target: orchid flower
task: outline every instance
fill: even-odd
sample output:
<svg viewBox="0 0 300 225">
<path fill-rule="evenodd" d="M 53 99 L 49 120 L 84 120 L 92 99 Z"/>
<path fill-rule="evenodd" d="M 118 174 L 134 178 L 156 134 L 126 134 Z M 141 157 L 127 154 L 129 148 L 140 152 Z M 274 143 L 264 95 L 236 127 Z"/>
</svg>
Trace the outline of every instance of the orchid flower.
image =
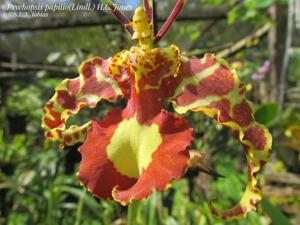
<svg viewBox="0 0 300 225">
<path fill-rule="evenodd" d="M 162 191 L 170 187 L 173 180 L 182 178 L 189 167 L 197 166 L 200 157 L 196 152 L 187 150 L 193 140 L 193 129 L 190 123 L 182 117 L 188 112 L 202 113 L 229 128 L 242 145 L 246 156 L 248 167 L 248 182 L 244 193 L 240 201 L 231 209 L 224 211 L 220 211 L 210 205 L 213 214 L 224 219 L 231 219 L 246 215 L 248 212 L 256 210 L 256 203 L 261 200 L 261 192 L 257 185 L 257 173 L 269 160 L 271 152 L 271 135 L 265 127 L 254 121 L 252 104 L 245 99 L 245 90 L 236 73 L 225 60 L 217 58 L 212 54 L 207 54 L 201 59 L 193 58 L 189 59 L 182 55 L 179 48 L 175 45 L 163 48 L 155 47 L 159 40 L 164 36 L 183 6 L 185 0 L 178 0 L 173 10 L 165 23 L 155 36 L 153 29 L 153 19 L 151 2 L 144 0 L 144 7 L 136 8 L 132 21 L 111 5 L 112 11 L 131 34 L 133 39 L 138 41 L 138 45 L 122 51 L 110 58 L 106 59 L 95 57 L 83 62 L 79 68 L 79 77 L 72 79 L 66 79 L 56 87 L 56 91 L 54 95 L 45 106 L 42 124 L 45 130 L 45 135 L 50 141 L 58 140 L 61 147 L 69 146 L 79 142 L 84 142 L 79 149 L 82 157 L 78 174 L 79 181 L 95 196 L 102 199 L 109 199 L 114 200 L 124 205 L 147 198 L 154 190 Z M 66 126 L 67 120 L 83 108 L 88 107 L 92 108 L 96 107 L 98 102 L 104 100 L 115 102 L 121 98 L 126 100 L 127 104 L 124 109 L 115 109 L 111 111 L 101 120 L 94 119 L 81 126 L 76 125 Z M 176 114 L 167 111 L 163 108 L 167 102 L 171 102 Z"/>
<path fill-rule="evenodd" d="M 258 71 L 254 72 L 251 76 L 252 80 L 259 81 L 263 79 L 264 79 L 264 78 L 270 70 L 271 66 L 271 64 L 270 60 L 266 60 L 262 66 L 260 67 Z"/>
</svg>

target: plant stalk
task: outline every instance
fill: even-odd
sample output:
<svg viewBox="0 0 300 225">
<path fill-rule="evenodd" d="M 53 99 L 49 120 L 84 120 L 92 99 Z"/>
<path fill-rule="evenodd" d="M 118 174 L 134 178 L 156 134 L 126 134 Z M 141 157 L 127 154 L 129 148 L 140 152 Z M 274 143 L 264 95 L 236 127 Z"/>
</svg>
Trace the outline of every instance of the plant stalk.
<svg viewBox="0 0 300 225">
<path fill-rule="evenodd" d="M 133 200 L 129 205 L 128 207 L 127 224 L 130 225 L 137 225 L 136 221 L 138 209 L 139 208 L 139 204 L 138 202 Z"/>
<path fill-rule="evenodd" d="M 77 207 L 76 216 L 76 218 L 75 225 L 80 225 L 82 214 L 83 208 L 83 204 L 84 200 L 85 190 L 81 193 Z"/>
</svg>

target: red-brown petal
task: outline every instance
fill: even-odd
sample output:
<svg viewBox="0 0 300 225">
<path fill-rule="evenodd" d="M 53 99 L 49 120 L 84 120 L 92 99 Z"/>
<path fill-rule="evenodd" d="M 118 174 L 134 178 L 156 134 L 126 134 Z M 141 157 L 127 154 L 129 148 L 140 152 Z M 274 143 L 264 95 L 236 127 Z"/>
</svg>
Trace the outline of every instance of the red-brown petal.
<svg viewBox="0 0 300 225">
<path fill-rule="evenodd" d="M 121 110 L 114 110 L 107 115 L 104 120 L 98 122 L 94 121 L 92 130 L 88 132 L 88 137 L 80 149 L 82 156 L 82 160 L 79 173 L 79 178 L 88 189 L 95 195 L 101 198 L 113 198 L 126 206 L 132 200 L 140 200 L 146 198 L 155 190 L 161 191 L 168 187 L 172 180 L 181 178 L 184 174 L 189 159 L 189 155 L 186 148 L 191 142 L 193 138 L 193 130 L 185 120 L 174 117 L 171 113 L 165 112 L 160 113 L 150 124 L 137 126 L 159 126 L 159 134 L 162 138 L 161 144 L 153 152 L 151 158 L 152 158 L 147 167 L 142 169 L 139 177 L 132 177 L 127 170 L 122 171 L 123 166 L 118 165 L 119 161 L 114 158 L 111 158 L 109 150 L 111 146 L 112 140 L 115 141 L 114 136 L 122 126 L 121 123 L 129 123 L 130 120 L 136 120 L 133 118 L 124 120 Z M 141 163 L 138 155 L 137 162 L 134 162 L 133 158 L 126 159 L 126 155 L 132 155 L 131 151 L 125 154 L 121 161 L 126 165 Z M 126 140 L 120 140 L 121 143 L 128 144 L 120 147 L 120 151 L 127 151 L 129 146 L 134 146 L 130 139 Z M 150 141 L 152 136 L 141 136 L 142 139 L 149 138 Z M 139 149 L 143 154 L 147 154 L 146 149 Z M 127 132 L 133 132 L 133 128 Z M 122 138 L 126 137 L 125 133 Z"/>
</svg>

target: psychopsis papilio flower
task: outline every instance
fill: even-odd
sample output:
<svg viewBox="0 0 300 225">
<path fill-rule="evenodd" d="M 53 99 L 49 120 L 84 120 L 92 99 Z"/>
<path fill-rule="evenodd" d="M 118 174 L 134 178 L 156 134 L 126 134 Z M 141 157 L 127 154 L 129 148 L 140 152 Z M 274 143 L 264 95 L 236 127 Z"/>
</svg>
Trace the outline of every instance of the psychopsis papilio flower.
<svg viewBox="0 0 300 225">
<path fill-rule="evenodd" d="M 80 142 L 84 143 L 79 149 L 82 157 L 78 177 L 85 187 L 94 195 L 103 199 L 112 199 L 124 205 L 128 204 L 133 200 L 137 201 L 147 198 L 153 190 L 162 191 L 169 187 L 173 179 L 179 179 L 183 177 L 189 166 L 194 166 L 200 156 L 186 149 L 193 142 L 193 128 L 185 119 L 165 110 L 164 107 L 167 102 L 171 102 L 177 114 L 182 115 L 190 111 L 207 115 L 230 129 L 242 145 L 247 159 L 248 169 L 248 182 L 244 193 L 240 201 L 231 209 L 224 211 L 218 211 L 211 205 L 212 213 L 224 219 L 230 219 L 245 215 L 250 211 L 256 210 L 256 203 L 261 200 L 260 190 L 257 186 L 257 173 L 260 169 L 269 159 L 271 151 L 271 135 L 265 127 L 255 122 L 253 115 L 253 108 L 250 102 L 246 100 L 244 94 L 245 90 L 236 73 L 225 60 L 217 58 L 212 54 L 207 54 L 201 59 L 193 58 L 189 59 L 182 55 L 179 48 L 175 44 L 165 48 L 159 48 L 154 45 L 164 36 L 184 4 L 184 0 L 178 0 L 169 17 L 158 33 L 154 36 L 152 9 L 151 4 L 145 0 L 143 8 L 137 8 L 131 21 L 110 4 L 115 15 L 132 35 L 133 39 L 138 41 L 138 45 L 122 51 L 107 59 L 96 57 L 83 62 L 79 68 L 79 77 L 72 79 L 67 79 L 57 86 L 54 96 L 49 100 L 44 109 L 44 115 L 42 123 L 47 138 L 52 141 L 57 140 L 62 148 Z M 69 118 L 85 107 L 95 108 L 98 102 L 104 99 L 112 103 L 122 98 L 128 103 L 124 109 L 115 109 L 111 111 L 101 120 L 93 120 L 81 126 L 73 125 L 67 128 L 66 123 Z"/>
</svg>

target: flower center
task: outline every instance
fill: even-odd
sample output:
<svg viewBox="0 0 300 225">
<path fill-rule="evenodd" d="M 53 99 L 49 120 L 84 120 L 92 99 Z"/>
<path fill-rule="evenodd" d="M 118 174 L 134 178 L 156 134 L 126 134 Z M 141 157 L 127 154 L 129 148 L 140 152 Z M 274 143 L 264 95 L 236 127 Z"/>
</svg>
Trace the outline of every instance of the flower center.
<svg viewBox="0 0 300 225">
<path fill-rule="evenodd" d="M 150 125 L 140 125 L 135 117 L 131 119 L 122 121 L 117 128 L 114 133 L 110 143 L 107 149 L 107 153 L 108 157 L 113 163 L 116 169 L 125 176 L 137 178 L 141 175 L 143 169 L 147 169 L 147 168 L 151 161 L 153 152 L 155 151 L 162 142 L 162 138 L 159 129 L 158 125 L 154 124 Z"/>
</svg>

